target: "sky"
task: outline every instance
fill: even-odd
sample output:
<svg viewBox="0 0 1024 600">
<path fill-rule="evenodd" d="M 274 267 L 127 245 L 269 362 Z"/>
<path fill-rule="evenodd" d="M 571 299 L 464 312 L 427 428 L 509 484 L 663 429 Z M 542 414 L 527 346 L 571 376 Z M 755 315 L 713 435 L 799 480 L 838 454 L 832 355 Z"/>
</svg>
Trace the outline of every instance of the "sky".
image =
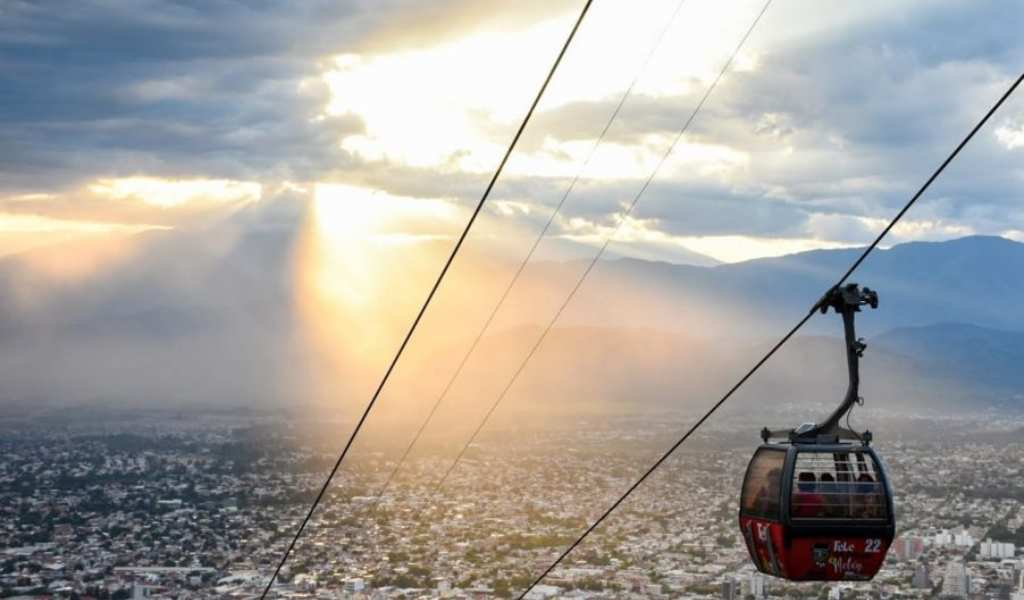
<svg viewBox="0 0 1024 600">
<path fill-rule="evenodd" d="M 454 239 L 490 177 L 581 7 L 581 1 L 353 0 L 286 2 L 88 0 L 36 2 L 13 0 L 0 5 L 0 256 L 80 238 L 101 238 L 150 230 L 201 227 L 253 206 L 293 203 L 312 207 L 323 232 L 347 244 L 366 238 L 408 246 Z M 1024 10 L 1008 2 L 953 0 L 821 4 L 810 0 L 776 0 L 631 214 L 623 213 L 759 11 L 762 1 L 596 0 L 487 207 L 481 238 L 512 231 L 501 251 L 521 256 L 575 176 L 580 176 L 541 251 L 590 252 L 615 232 L 615 254 L 692 263 L 695 252 L 725 263 L 810 249 L 861 245 L 870 240 L 1024 68 Z M 1024 171 L 1024 95 L 1019 93 L 1000 112 L 886 242 L 937 240 L 979 233 L 1024 240 L 1024 212 L 1017 209 Z M 634 76 L 637 83 L 596 151 L 595 142 Z"/>
</svg>

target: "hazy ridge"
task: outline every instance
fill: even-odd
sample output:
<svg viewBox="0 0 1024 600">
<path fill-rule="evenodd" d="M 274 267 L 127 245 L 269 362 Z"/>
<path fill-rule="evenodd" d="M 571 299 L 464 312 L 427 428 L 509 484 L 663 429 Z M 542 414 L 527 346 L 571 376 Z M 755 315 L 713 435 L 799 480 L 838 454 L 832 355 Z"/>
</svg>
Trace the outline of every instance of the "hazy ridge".
<svg viewBox="0 0 1024 600">
<path fill-rule="evenodd" d="M 383 367 L 378 357 L 340 366 L 322 361 L 296 318 L 295 270 L 297 233 L 284 229 L 224 228 L 197 232 L 162 232 L 141 236 L 129 258 L 70 281 L 45 276 L 31 268 L 32 255 L 0 261 L 0 293 L 9 300 L 0 311 L 0 400 L 7 402 L 174 404 L 301 406 L 311 389 L 328 388 L 345 406 L 360 402 Z M 510 395 L 516 407 L 542 407 L 555 413 L 658 410 L 698 406 L 724 389 L 829 286 L 860 251 L 846 248 L 714 266 L 695 266 L 621 258 L 599 264 Z M 966 409 L 976 403 L 1022 407 L 1016 392 L 1024 378 L 1017 367 L 1024 358 L 1024 319 L 1008 302 L 1024 294 L 1024 281 L 1014 275 L 1024 269 L 1024 244 L 996 237 L 971 237 L 945 242 L 904 244 L 876 252 L 854 279 L 881 291 L 881 308 L 864 314 L 859 326 L 871 345 L 865 362 L 865 389 L 898 410 L 935 404 Z M 451 287 L 463 293 L 443 294 L 395 383 L 394 395 L 418 406 L 430 403 L 445 383 L 510 274 L 511 262 L 484 256 L 452 276 Z M 452 404 L 479 407 L 500 390 L 584 265 L 573 261 L 532 264 L 466 371 L 466 383 L 453 389 Z M 813 318 L 804 337 L 793 342 L 737 400 L 751 404 L 768 395 L 829 401 L 840 394 L 845 381 L 841 345 L 820 335 L 838 335 L 840 321 L 832 316 Z M 373 333 L 381 348 L 393 346 L 421 298 L 385 291 L 368 305 L 367 321 L 386 313 L 394 319 Z M 422 260 L 407 267 L 397 255 L 388 258 L 413 289 L 435 274 L 436 261 Z M 396 400 L 393 413 L 409 416 Z"/>
</svg>

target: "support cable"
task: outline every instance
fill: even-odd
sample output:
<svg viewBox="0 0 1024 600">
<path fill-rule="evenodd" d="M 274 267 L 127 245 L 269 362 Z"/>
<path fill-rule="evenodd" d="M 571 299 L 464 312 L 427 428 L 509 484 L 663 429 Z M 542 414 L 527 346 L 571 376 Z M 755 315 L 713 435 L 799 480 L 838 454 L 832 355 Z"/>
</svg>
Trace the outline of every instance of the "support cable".
<svg viewBox="0 0 1024 600">
<path fill-rule="evenodd" d="M 506 396 L 564 311 L 627 220 L 640 199 L 669 158 L 689 127 L 725 74 L 771 4 L 772 0 L 767 0 L 722 67 L 676 135 L 674 139 L 622 214 L 618 224 L 605 239 L 599 251 L 595 254 L 570 291 L 514 373 L 458 454 L 456 458 L 436 485 L 433 494 L 437 494 L 457 466 L 490 418 Z"/>
<path fill-rule="evenodd" d="M 815 314 L 820 304 L 820 300 L 814 304 L 803 318 L 794 326 L 745 374 L 678 440 L 552 563 L 530 585 L 517 599 L 521 600 L 550 573 L 582 542 L 701 426 L 766 362 Z M 923 194 L 998 109 L 1012 94 L 1024 79 L 1023 72 L 1009 88 L 939 166 L 882 231 L 850 266 L 831 289 L 837 288 L 844 283 Z"/>
<path fill-rule="evenodd" d="M 531 118 L 592 4 L 593 0 L 586 0 L 568 36 L 546 76 L 544 81 L 471 215 L 419 311 L 345 445 L 336 462 L 332 468 L 271 577 L 261 595 L 261 600 L 265 599 L 324 495 L 359 433 L 442 282 L 497 181 Z"/>
<path fill-rule="evenodd" d="M 619 101 L 568 187 L 566 189 L 539 233 L 477 335 L 462 358 L 456 369 L 444 387 L 421 425 L 381 487 L 376 496 L 369 512 L 373 513 L 380 503 L 384 494 L 433 419 L 438 409 L 463 371 L 466 365 L 499 312 L 544 238 L 547 234 L 568 198 L 585 172 L 600 145 L 630 96 L 678 15 L 686 0 L 680 0 L 672 14 L 660 32 L 640 68 Z"/>
</svg>

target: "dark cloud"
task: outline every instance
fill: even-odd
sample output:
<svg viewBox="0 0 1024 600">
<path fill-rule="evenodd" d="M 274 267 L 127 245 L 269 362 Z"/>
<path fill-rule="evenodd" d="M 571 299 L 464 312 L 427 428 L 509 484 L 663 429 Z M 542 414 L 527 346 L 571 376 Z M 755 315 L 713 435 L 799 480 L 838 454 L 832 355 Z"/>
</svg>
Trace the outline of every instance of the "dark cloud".
<svg viewBox="0 0 1024 600">
<path fill-rule="evenodd" d="M 362 131 L 362 123 L 355 117 L 310 121 L 321 113 L 327 100 L 327 89 L 315 79 L 323 60 L 338 52 L 365 52 L 426 43 L 465 28 L 491 28 L 565 10 L 571 3 L 530 1 L 514 10 L 500 3 L 459 0 L 425 3 L 394 0 L 374 1 L 252 2 L 179 0 L 174 2 L 99 2 L 93 1 L 7 2 L 0 12 L 0 193 L 67 189 L 99 175 L 204 176 L 262 180 L 309 179 L 355 164 L 337 145 L 345 135 Z"/>
<path fill-rule="evenodd" d="M 0 109 L 0 177 L 8 190 L 33 190 L 69 187 L 99 175 L 205 176 L 256 179 L 274 175 L 299 177 L 325 170 L 346 160 L 336 147 L 339 137 L 362 126 L 351 118 L 311 124 L 327 97 L 324 89 L 298 89 L 312 65 L 289 49 L 283 32 L 267 31 L 264 21 L 253 18 L 254 11 L 235 3 L 203 3 L 203 10 L 185 3 L 115 5 L 82 3 L 13 6 L 0 31 L 0 59 L 8 67 L 0 71 L 0 88 L 5 91 Z M 40 39 L 34 43 L 11 42 L 11 31 L 35 31 Z M 239 14 L 228 14 L 229 5 Z"/>
</svg>

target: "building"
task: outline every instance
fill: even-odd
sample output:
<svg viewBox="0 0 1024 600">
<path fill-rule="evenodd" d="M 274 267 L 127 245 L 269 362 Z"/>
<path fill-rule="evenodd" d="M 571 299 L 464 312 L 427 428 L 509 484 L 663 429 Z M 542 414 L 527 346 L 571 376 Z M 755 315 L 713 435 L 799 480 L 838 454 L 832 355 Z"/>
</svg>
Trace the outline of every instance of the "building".
<svg viewBox="0 0 1024 600">
<path fill-rule="evenodd" d="M 1011 595 L 1011 600 L 1024 600 L 1024 571 L 1022 571 L 1019 576 L 1017 591 Z"/>
<path fill-rule="evenodd" d="M 948 598 L 966 598 L 970 591 L 970 581 L 964 564 L 956 561 L 950 561 L 947 565 L 943 581 L 942 596 Z"/>
<path fill-rule="evenodd" d="M 760 599 L 765 597 L 765 577 L 759 573 L 753 573 L 748 578 L 743 580 L 741 586 L 741 593 L 744 598 L 752 597 L 756 599 Z"/>
<path fill-rule="evenodd" d="M 988 539 L 980 543 L 980 557 L 983 559 L 1005 559 L 1015 557 L 1015 544 L 1009 543 L 998 542 Z"/>
<path fill-rule="evenodd" d="M 913 560 L 924 554 L 924 539 L 918 536 L 901 536 L 894 541 L 893 546 L 893 551 L 900 560 Z"/>
<path fill-rule="evenodd" d="M 450 580 L 443 578 L 437 578 L 436 588 L 441 596 L 444 597 L 450 594 L 452 590 L 452 586 Z"/>
<path fill-rule="evenodd" d="M 933 539 L 934 544 L 941 547 L 945 546 L 954 545 L 960 547 L 971 547 L 977 542 L 965 528 L 958 532 L 951 532 L 947 530 L 943 530 L 936 534 Z"/>
<path fill-rule="evenodd" d="M 912 580 L 912 587 L 915 589 L 930 589 L 932 585 L 928 569 L 927 564 L 921 563 L 916 568 Z"/>
<path fill-rule="evenodd" d="M 740 587 L 738 581 L 734 578 L 728 577 L 722 582 L 721 595 L 722 600 L 739 600 Z"/>
<path fill-rule="evenodd" d="M 556 586 L 546 585 L 540 584 L 542 585 L 537 585 L 524 597 L 530 600 L 542 600 L 556 596 L 563 590 Z"/>
<path fill-rule="evenodd" d="M 969 548 L 969 547 L 973 546 L 976 542 L 975 538 L 965 529 L 960 532 L 954 535 L 954 542 L 956 546 Z"/>
</svg>

